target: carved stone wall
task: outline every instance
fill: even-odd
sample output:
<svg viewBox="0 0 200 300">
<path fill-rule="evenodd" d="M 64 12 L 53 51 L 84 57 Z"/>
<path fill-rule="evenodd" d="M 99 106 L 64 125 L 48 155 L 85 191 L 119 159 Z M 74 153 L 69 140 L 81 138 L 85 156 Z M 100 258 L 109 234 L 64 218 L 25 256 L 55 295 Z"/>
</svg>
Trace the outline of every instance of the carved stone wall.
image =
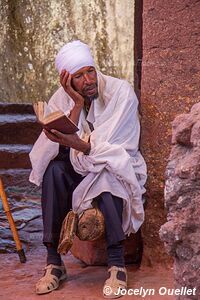
<svg viewBox="0 0 200 300">
<path fill-rule="evenodd" d="M 172 1 L 166 0 L 145 0 L 143 3 L 143 51 L 141 93 L 142 125 L 142 136 L 141 141 L 143 154 L 147 162 L 149 173 L 146 197 L 148 201 L 146 212 L 146 220 L 143 227 L 144 245 L 144 256 L 149 264 L 168 260 L 158 234 L 160 226 L 165 222 L 166 218 L 164 211 L 164 202 L 163 198 L 164 182 L 164 175 L 171 144 L 171 122 L 180 113 L 188 112 L 193 104 L 200 101 L 199 85 L 200 75 L 200 1 L 194 0 L 176 0 Z"/>
<path fill-rule="evenodd" d="M 90 45 L 98 67 L 107 74 L 125 78 L 133 82 L 133 68 L 134 55 L 133 51 L 134 19 L 134 0 L 116 1 L 88 0 L 62 0 L 58 1 L 54 0 L 0 0 L 0 29 L 1 33 L 0 40 L 0 79 L 1 83 L 0 90 L 0 102 L 30 102 L 38 100 L 48 100 L 50 96 L 56 89 L 59 83 L 58 76 L 54 66 L 54 61 L 55 55 L 60 47 L 67 42 L 76 39 L 82 40 Z"/>
<path fill-rule="evenodd" d="M 200 103 L 193 105 L 190 114 L 183 114 L 177 117 L 173 123 L 173 130 L 172 141 L 173 145 L 166 171 L 165 198 L 165 204 L 168 213 L 167 218 L 167 222 L 161 227 L 160 234 L 161 239 L 165 242 L 165 247 L 167 251 L 174 259 L 174 271 L 177 288 L 186 287 L 189 289 L 194 289 L 192 295 L 183 295 L 176 298 L 183 300 L 194 299 L 198 300 L 200 296 L 200 203 L 200 116 Z"/>
</svg>

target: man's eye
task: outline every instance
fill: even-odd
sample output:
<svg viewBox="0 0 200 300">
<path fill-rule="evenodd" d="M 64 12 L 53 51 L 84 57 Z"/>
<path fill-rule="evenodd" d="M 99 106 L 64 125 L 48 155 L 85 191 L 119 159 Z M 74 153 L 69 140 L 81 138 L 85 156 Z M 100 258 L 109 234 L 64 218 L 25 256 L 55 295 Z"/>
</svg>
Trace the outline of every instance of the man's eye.
<svg viewBox="0 0 200 300">
<path fill-rule="evenodd" d="M 89 73 L 94 72 L 94 69 L 89 69 L 88 71 Z"/>
<path fill-rule="evenodd" d="M 79 74 L 77 75 L 75 75 L 74 78 L 78 79 L 79 78 L 83 75 Z"/>
</svg>

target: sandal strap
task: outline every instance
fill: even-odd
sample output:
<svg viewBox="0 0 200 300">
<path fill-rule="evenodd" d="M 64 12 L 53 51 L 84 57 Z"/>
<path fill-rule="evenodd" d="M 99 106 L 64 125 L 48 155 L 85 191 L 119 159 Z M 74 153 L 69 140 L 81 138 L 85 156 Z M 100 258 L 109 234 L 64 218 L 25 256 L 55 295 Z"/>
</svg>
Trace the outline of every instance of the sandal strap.
<svg viewBox="0 0 200 300">
<path fill-rule="evenodd" d="M 125 267 L 121 267 L 113 266 L 109 268 L 108 271 L 109 272 L 116 271 L 118 271 L 116 272 L 121 271 L 127 274 L 127 271 Z"/>
<path fill-rule="evenodd" d="M 52 270 L 54 268 L 59 270 L 63 272 L 64 272 L 64 268 L 65 269 L 63 265 L 60 266 L 52 264 L 47 265 L 44 269 L 45 270 L 50 270 L 48 269 Z"/>
<path fill-rule="evenodd" d="M 65 274 L 66 274 L 66 271 L 64 266 L 62 265 L 60 266 L 52 264 L 47 265 L 44 269 L 46 271 L 45 275 L 41 278 L 42 281 L 42 278 L 45 282 L 47 280 L 51 280 L 51 277 L 53 281 L 54 279 L 58 284 L 59 282 L 61 277 Z M 53 269 L 56 269 L 61 271 L 61 275 L 62 276 L 58 277 L 55 275 L 51 273 Z"/>
<path fill-rule="evenodd" d="M 44 276 L 37 282 L 36 287 L 36 292 L 39 294 L 47 293 L 55 289 L 59 286 L 59 282 L 64 279 L 66 279 L 66 271 L 64 265 L 58 266 L 59 265 L 49 264 L 44 268 L 45 272 Z M 62 271 L 61 272 L 61 274 L 58 278 L 56 275 L 52 274 L 52 270 L 55 269 Z"/>
<path fill-rule="evenodd" d="M 125 267 L 119 267 L 113 266 L 107 271 L 110 272 L 110 277 L 106 280 L 105 285 L 107 285 L 114 288 L 120 287 L 125 288 L 127 287 L 127 271 Z M 124 272 L 126 276 L 126 280 L 124 281 L 117 278 L 117 274 L 119 271 Z"/>
</svg>

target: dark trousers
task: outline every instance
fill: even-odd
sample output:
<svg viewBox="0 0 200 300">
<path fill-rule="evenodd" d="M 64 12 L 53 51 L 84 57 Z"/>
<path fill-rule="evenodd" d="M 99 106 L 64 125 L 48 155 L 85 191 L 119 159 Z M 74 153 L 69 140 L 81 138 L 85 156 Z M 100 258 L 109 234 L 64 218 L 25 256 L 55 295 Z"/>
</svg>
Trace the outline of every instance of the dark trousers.
<svg viewBox="0 0 200 300">
<path fill-rule="evenodd" d="M 83 180 L 83 177 L 75 172 L 71 164 L 69 157 L 69 150 L 62 147 L 60 147 L 59 155 L 53 160 L 50 163 L 43 177 L 42 190 L 42 209 L 44 233 L 43 238 L 43 244 L 51 243 L 57 249 L 62 223 L 66 215 L 72 207 L 72 194 L 77 185 Z M 123 200 L 115 196 L 108 192 L 103 192 L 97 199 L 99 208 L 103 213 L 105 221 L 106 237 L 108 260 L 108 265 L 124 266 L 124 259 L 123 246 L 122 242 L 125 238 L 125 236 L 122 227 L 122 222 Z"/>
</svg>

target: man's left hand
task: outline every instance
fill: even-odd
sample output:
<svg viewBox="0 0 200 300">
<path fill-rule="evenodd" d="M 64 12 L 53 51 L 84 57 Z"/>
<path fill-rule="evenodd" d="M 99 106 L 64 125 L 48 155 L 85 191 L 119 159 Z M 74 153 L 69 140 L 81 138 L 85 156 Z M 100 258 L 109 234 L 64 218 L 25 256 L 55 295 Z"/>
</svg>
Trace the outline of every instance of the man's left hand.
<svg viewBox="0 0 200 300">
<path fill-rule="evenodd" d="M 86 154 L 88 154 L 90 150 L 90 143 L 85 142 L 79 138 L 79 137 L 76 133 L 72 134 L 64 134 L 56 130 L 52 129 L 51 131 L 46 131 L 48 130 L 44 129 L 43 130 L 45 134 L 51 141 L 59 143 L 61 145 L 75 149 L 82 152 Z"/>
</svg>

